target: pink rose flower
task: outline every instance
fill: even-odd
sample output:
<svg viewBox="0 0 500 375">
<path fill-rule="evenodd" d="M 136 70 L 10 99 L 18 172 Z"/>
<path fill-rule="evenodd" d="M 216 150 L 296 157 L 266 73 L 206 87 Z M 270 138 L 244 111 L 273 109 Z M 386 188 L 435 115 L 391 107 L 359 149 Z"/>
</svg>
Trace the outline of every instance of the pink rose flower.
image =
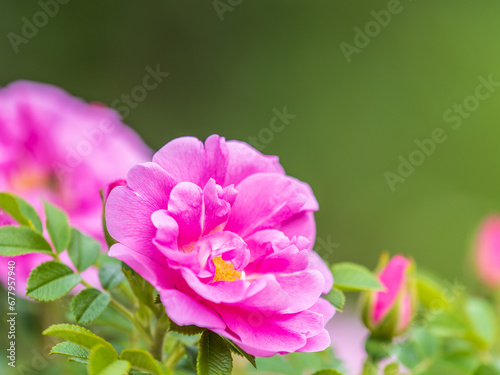
<svg viewBox="0 0 500 375">
<path fill-rule="evenodd" d="M 280 353 L 320 351 L 328 347 L 331 341 L 324 325 L 334 314 L 334 307 L 320 296 L 331 289 L 334 280 L 328 268 L 312 249 L 315 233 L 314 211 L 318 210 L 318 204 L 309 186 L 285 174 L 276 157 L 263 155 L 245 143 L 232 141 L 213 135 L 204 144 L 196 138 L 186 137 L 173 140 L 154 155 L 152 162 L 137 165 L 129 171 L 126 187 L 115 187 L 110 194 L 106 206 L 106 216 L 109 232 L 119 243 L 112 246 L 109 254 L 125 262 L 156 288 L 170 318 L 178 325 L 195 325 L 209 329 L 233 341 L 249 353 L 258 356 L 270 356 Z"/>
<path fill-rule="evenodd" d="M 22 197 L 35 207 L 40 216 L 44 219 L 42 199 L 48 201 L 64 210 L 69 216 L 71 224 L 87 234 L 101 241 L 103 237 L 101 222 L 102 206 L 99 190 L 104 189 L 113 181 L 125 177 L 128 169 L 136 163 L 149 160 L 152 153 L 132 130 L 123 124 L 116 112 L 99 104 L 88 104 L 58 88 L 50 85 L 24 81 L 17 81 L 0 90 L 0 191 L 7 191 Z M 0 257 L 0 265 L 5 271 L 7 262 L 12 259 L 16 260 L 17 293 L 25 294 L 25 282 L 31 270 L 52 257 L 42 254 L 29 254 L 16 257 Z M 0 213 L 0 225 L 14 224 L 12 220 L 4 213 Z M 94 268 L 85 271 L 98 284 L 97 273 Z M 6 283 L 7 273 L 2 271 L 1 281 Z M 72 267 L 69 257 L 63 254 L 63 258 Z"/>
<path fill-rule="evenodd" d="M 497 289 L 500 288 L 500 215 L 496 214 L 488 217 L 483 221 L 476 236 L 475 245 L 475 261 L 477 273 L 481 281 L 487 286 L 493 289 Z"/>
<path fill-rule="evenodd" d="M 416 307 L 416 294 L 413 275 L 414 270 L 414 266 L 412 261 L 400 255 L 395 255 L 387 264 L 387 259 L 383 256 L 382 266 L 383 267 L 378 276 L 380 283 L 385 287 L 384 291 L 371 292 L 367 294 L 364 305 L 363 318 L 365 324 L 370 330 L 375 337 L 387 339 L 397 336 L 404 332 L 410 324 Z"/>
</svg>

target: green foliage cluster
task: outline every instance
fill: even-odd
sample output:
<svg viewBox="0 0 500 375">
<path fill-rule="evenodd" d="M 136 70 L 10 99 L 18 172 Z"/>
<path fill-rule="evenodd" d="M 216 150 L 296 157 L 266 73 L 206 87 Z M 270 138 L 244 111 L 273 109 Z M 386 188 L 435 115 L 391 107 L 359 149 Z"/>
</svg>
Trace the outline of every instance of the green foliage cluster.
<svg viewBox="0 0 500 375">
<path fill-rule="evenodd" d="M 215 333 L 196 326 L 179 326 L 169 319 L 155 289 L 139 275 L 124 264 L 101 253 L 100 243 L 71 227 L 64 212 L 46 202 L 44 226 L 35 210 L 22 199 L 6 193 L 0 193 L 0 208 L 16 220 L 17 224 L 0 228 L 0 255 L 8 256 L 38 253 L 50 254 L 53 259 L 43 263 L 32 271 L 27 282 L 27 295 L 37 301 L 48 302 L 63 298 L 78 286 L 81 290 L 72 296 L 69 310 L 74 324 L 57 324 L 49 327 L 42 333 L 65 340 L 53 347 L 50 353 L 66 357 L 73 363 L 86 366 L 89 375 L 149 374 L 160 375 L 176 374 L 185 375 L 225 375 L 242 372 L 249 373 L 287 374 L 342 375 L 344 369 L 331 350 L 318 353 L 297 353 L 269 358 L 255 358 L 227 339 Z M 382 368 L 385 375 L 397 375 L 407 371 L 415 375 L 500 375 L 499 360 L 500 342 L 494 296 L 480 297 L 467 295 L 462 285 L 447 285 L 424 273 L 418 273 L 416 282 L 420 306 L 409 329 L 400 338 L 383 340 L 371 336 L 366 343 L 367 358 L 362 375 L 378 374 Z M 351 263 L 339 263 L 331 267 L 335 282 L 334 288 L 326 297 L 340 312 L 344 308 L 346 293 L 357 292 L 372 293 L 383 289 L 374 273 L 362 266 Z M 129 346 L 118 351 L 113 344 L 83 325 L 104 324 L 127 333 L 130 339 Z M 98 267 L 101 288 L 88 283 L 81 274 L 90 267 Z M 60 256 L 66 250 L 75 268 L 62 263 Z M 43 235 L 45 226 L 50 242 Z"/>
</svg>

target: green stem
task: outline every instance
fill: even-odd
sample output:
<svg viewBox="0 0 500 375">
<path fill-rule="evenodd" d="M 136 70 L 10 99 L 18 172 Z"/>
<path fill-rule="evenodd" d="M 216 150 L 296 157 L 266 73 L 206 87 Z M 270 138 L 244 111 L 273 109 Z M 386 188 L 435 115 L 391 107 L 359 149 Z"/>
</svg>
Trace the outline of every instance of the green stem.
<svg viewBox="0 0 500 375">
<path fill-rule="evenodd" d="M 145 328 L 129 310 L 118 301 L 110 295 L 110 305 L 116 310 L 121 313 L 130 320 L 139 332 L 142 338 L 147 346 L 151 346 L 154 340 L 158 340 L 155 332 L 155 337 L 152 336 L 149 330 Z M 88 288 L 94 288 L 94 286 L 89 283 L 82 278 L 81 284 Z M 52 255 L 56 261 L 61 262 L 60 258 L 58 254 L 54 252 Z M 162 338 L 163 338 L 165 334 L 164 332 Z"/>
<path fill-rule="evenodd" d="M 116 310 L 121 313 L 132 322 L 137 329 L 141 335 L 143 340 L 145 341 L 146 345 L 150 345 L 152 340 L 151 335 L 136 318 L 128 309 L 110 295 L 111 300 L 110 301 L 110 305 Z M 93 286 L 86 281 L 82 280 L 81 284 L 88 288 L 93 288 Z"/>
<path fill-rule="evenodd" d="M 152 340 L 151 335 L 136 318 L 127 308 L 122 305 L 117 301 L 115 299 L 111 298 L 110 303 L 111 306 L 121 313 L 131 321 L 137 329 L 141 335 L 142 339 L 145 341 L 146 345 L 150 345 Z"/>
<path fill-rule="evenodd" d="M 165 324 L 165 320 L 162 318 L 157 318 L 155 328 L 153 335 L 152 340 L 149 346 L 150 350 L 149 350 L 152 355 L 156 359 L 161 362 L 163 361 L 163 347 L 164 341 L 167 331 L 168 326 Z"/>
<path fill-rule="evenodd" d="M 121 282 L 118 288 L 125 297 L 133 304 L 135 304 L 136 298 L 131 289 L 128 283 Z"/>
<path fill-rule="evenodd" d="M 165 363 L 170 370 L 174 370 L 178 362 L 182 359 L 185 354 L 185 348 L 183 343 L 179 340 L 177 340 L 174 344 L 167 359 Z"/>
</svg>

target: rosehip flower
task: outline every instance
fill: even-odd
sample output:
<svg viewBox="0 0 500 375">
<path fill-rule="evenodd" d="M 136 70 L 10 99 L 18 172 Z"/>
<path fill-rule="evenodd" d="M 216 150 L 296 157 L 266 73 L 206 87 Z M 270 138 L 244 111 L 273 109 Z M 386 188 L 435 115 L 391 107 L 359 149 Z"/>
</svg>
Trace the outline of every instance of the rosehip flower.
<svg viewBox="0 0 500 375">
<path fill-rule="evenodd" d="M 116 112 L 102 105 L 88 104 L 58 88 L 50 85 L 24 81 L 17 81 L 0 90 L 0 191 L 7 191 L 22 197 L 32 204 L 43 219 L 44 215 L 42 199 L 52 203 L 68 213 L 71 224 L 87 234 L 101 241 L 104 237 L 101 224 L 102 206 L 99 190 L 104 189 L 113 181 L 126 177 L 127 170 L 138 162 L 149 160 L 152 153 L 135 133 L 121 122 Z M 7 275 L 5 271 L 8 260 L 16 260 L 17 293 L 24 295 L 27 277 L 31 269 L 52 258 L 45 254 L 29 254 L 16 257 L 0 257 L 2 282 L 6 283 Z M 0 212 L 0 225 L 10 225 L 15 224 L 6 214 Z M 72 267 L 69 257 L 62 253 L 62 258 Z M 96 270 L 89 270 L 94 276 L 98 283 Z"/>
<path fill-rule="evenodd" d="M 388 256 L 382 255 L 381 270 L 378 276 L 380 283 L 385 287 L 384 291 L 369 292 L 364 296 L 363 307 L 363 321 L 374 337 L 384 339 L 390 339 L 403 333 L 408 327 L 412 320 L 413 314 L 416 308 L 416 291 L 414 277 L 414 262 L 400 255 L 396 255 L 387 263 Z"/>
<path fill-rule="evenodd" d="M 334 307 L 320 296 L 332 289 L 333 277 L 321 259 L 312 249 L 315 233 L 314 211 L 319 208 L 310 186 L 285 174 L 276 157 L 264 155 L 243 142 L 228 141 L 214 134 L 203 143 L 196 138 L 186 137 L 173 140 L 154 155 L 152 162 L 136 165 L 128 174 L 126 187 L 114 187 L 106 203 L 107 226 L 112 237 L 119 242 L 111 247 L 109 254 L 125 262 L 155 287 L 170 319 L 179 325 L 194 325 L 211 330 L 233 341 L 249 353 L 258 356 L 270 356 L 280 353 L 320 351 L 328 347 L 331 341 L 324 325 L 334 314 Z"/>
<path fill-rule="evenodd" d="M 487 286 L 493 289 L 497 289 L 500 288 L 500 215 L 496 214 L 488 217 L 483 221 L 476 236 L 475 245 L 475 261 L 477 273 L 481 281 Z"/>
</svg>

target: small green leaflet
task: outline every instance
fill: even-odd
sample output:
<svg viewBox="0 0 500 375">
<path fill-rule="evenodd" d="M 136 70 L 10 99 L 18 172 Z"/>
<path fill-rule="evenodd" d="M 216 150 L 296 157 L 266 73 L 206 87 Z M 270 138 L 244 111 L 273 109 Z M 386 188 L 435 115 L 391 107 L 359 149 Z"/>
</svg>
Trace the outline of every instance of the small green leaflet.
<svg viewBox="0 0 500 375">
<path fill-rule="evenodd" d="M 34 208 L 30 205 L 24 200 L 18 197 L 8 193 L 2 192 L 4 193 L 0 193 L 0 209 L 4 211 L 9 215 L 17 222 L 21 225 L 29 227 L 42 234 L 43 230 L 41 221 L 39 217 Z"/>
<path fill-rule="evenodd" d="M 71 229 L 69 225 L 68 219 L 65 213 L 58 208 L 44 201 L 45 212 L 46 216 L 46 226 L 52 242 L 58 254 L 62 252 L 62 251 L 66 250 L 70 242 L 71 236 Z"/>
<path fill-rule="evenodd" d="M 27 227 L 4 226 L 0 228 L 0 255 L 5 256 L 13 256 L 34 253 L 41 253 L 52 254 L 52 249 L 49 243 L 44 238 L 42 235 L 31 228 Z"/>
<path fill-rule="evenodd" d="M 347 263 L 339 263 L 332 266 L 331 268 L 334 278 L 336 288 L 343 291 L 372 291 L 383 290 L 383 286 L 379 282 L 374 274 L 365 267 L 357 264 L 345 262 Z"/>
<path fill-rule="evenodd" d="M 62 263 L 55 261 L 50 261 L 41 264 L 30 273 L 27 283 L 27 290 L 26 295 L 38 301 L 52 301 L 62 297 L 72 290 L 77 285 L 81 282 L 81 276 L 74 273 L 72 269 Z"/>
<path fill-rule="evenodd" d="M 76 322 L 85 324 L 90 323 L 102 315 L 102 314 L 107 307 L 110 301 L 110 296 L 94 288 L 87 288 L 74 297 L 71 303 L 70 308 L 71 312 L 74 317 Z"/>
<path fill-rule="evenodd" d="M 223 338 L 216 334 L 210 331 L 206 331 L 202 336 L 199 345 L 199 351 L 197 365 L 197 375 L 230 375 L 232 370 L 232 358 L 231 353 Z"/>
</svg>

